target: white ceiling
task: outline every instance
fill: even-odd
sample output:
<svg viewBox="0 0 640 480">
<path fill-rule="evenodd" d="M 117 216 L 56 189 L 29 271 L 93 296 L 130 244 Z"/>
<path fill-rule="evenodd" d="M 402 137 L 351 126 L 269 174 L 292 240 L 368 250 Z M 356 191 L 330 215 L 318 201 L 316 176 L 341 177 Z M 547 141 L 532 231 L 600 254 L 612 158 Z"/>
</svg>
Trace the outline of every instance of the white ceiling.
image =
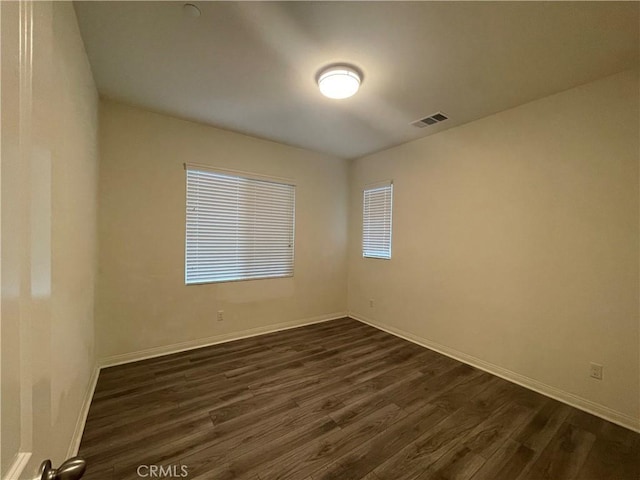
<svg viewBox="0 0 640 480">
<path fill-rule="evenodd" d="M 357 157 L 439 131 L 630 68 L 639 67 L 639 2 L 195 2 L 203 13 L 198 19 L 182 15 L 182 2 L 75 2 L 79 23 L 99 91 L 104 96 L 135 105 L 233 130 L 346 158 Z M 336 62 L 351 62 L 365 73 L 360 92 L 348 100 L 332 100 L 320 96 L 314 77 L 322 66 Z M 423 130 L 408 123 L 439 111 L 446 113 L 451 119 Z"/>
</svg>

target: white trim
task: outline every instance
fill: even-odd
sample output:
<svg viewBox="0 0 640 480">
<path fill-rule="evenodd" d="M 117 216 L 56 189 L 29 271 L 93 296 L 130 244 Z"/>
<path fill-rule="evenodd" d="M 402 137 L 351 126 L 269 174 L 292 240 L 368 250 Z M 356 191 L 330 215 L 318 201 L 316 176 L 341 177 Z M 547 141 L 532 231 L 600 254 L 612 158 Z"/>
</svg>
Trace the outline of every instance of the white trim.
<svg viewBox="0 0 640 480">
<path fill-rule="evenodd" d="M 95 365 L 89 383 L 77 420 L 75 429 L 68 449 L 66 458 L 70 458 L 76 456 L 78 453 L 85 426 L 90 406 L 93 398 L 99 375 L 100 367 Z"/>
<path fill-rule="evenodd" d="M 99 361 L 100 368 L 129 363 L 161 356 L 228 342 L 275 332 L 338 319 L 343 318 L 348 316 L 346 312 L 338 312 L 334 313 L 305 319 L 279 323 L 267 326 L 255 328 L 237 332 L 213 336 L 201 339 L 192 340 L 164 346 L 156 347 L 134 352 L 111 356 L 104 358 Z"/>
<path fill-rule="evenodd" d="M 378 329 L 437 352 L 529 389 L 599 417 L 616 424 L 640 433 L 640 418 L 633 417 L 592 401 L 541 382 L 465 353 L 394 327 L 387 326 L 349 311 L 349 317 Z"/>
<path fill-rule="evenodd" d="M 15 456 L 13 461 L 7 472 L 3 478 L 3 480 L 18 480 L 27 464 L 32 454 L 31 452 L 18 452 Z"/>
</svg>

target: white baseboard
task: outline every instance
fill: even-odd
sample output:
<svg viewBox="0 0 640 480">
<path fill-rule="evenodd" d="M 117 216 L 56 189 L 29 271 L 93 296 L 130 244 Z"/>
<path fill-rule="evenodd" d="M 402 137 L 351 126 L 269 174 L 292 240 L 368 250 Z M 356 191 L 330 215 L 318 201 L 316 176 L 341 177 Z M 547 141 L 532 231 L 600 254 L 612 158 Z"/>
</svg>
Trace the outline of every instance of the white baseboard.
<svg viewBox="0 0 640 480">
<path fill-rule="evenodd" d="M 28 463 L 32 454 L 31 452 L 18 452 L 15 456 L 11 465 L 2 480 L 18 480 L 23 472 L 24 469 Z"/>
<path fill-rule="evenodd" d="M 76 456 L 78 453 L 87 418 L 90 406 L 93 398 L 99 375 L 100 367 L 95 364 L 89 383 L 78 417 L 72 438 L 68 450 L 66 459 Z"/>
<path fill-rule="evenodd" d="M 348 316 L 346 312 L 337 312 L 335 313 L 299 320 L 284 322 L 237 332 L 219 335 L 152 348 L 134 352 L 107 357 L 100 360 L 99 365 L 103 368 L 147 359 L 209 346 L 280 331 L 333 320 L 346 317 Z"/>
<path fill-rule="evenodd" d="M 512 371 L 433 341 L 415 335 L 397 328 L 388 326 L 364 317 L 350 311 L 349 317 L 406 340 L 432 350 L 479 369 L 574 407 L 634 431 L 640 432 L 640 419 L 636 418 L 576 395 L 546 384 L 539 381 Z"/>
</svg>

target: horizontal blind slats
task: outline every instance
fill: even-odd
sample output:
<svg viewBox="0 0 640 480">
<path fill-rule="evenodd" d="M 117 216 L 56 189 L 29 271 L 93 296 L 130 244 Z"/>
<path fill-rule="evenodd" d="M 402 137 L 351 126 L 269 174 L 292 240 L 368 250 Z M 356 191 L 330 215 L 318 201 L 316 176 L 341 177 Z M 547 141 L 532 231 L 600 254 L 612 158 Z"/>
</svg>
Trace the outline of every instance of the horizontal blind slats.
<svg viewBox="0 0 640 480">
<path fill-rule="evenodd" d="M 383 185 L 371 188 L 365 188 L 363 198 L 363 257 L 391 259 L 392 210 L 393 183 Z"/>
<path fill-rule="evenodd" d="M 185 278 L 187 284 L 291 276 L 293 272 L 294 238 L 295 186 L 280 183 L 221 174 L 205 171 L 187 169 Z"/>
</svg>

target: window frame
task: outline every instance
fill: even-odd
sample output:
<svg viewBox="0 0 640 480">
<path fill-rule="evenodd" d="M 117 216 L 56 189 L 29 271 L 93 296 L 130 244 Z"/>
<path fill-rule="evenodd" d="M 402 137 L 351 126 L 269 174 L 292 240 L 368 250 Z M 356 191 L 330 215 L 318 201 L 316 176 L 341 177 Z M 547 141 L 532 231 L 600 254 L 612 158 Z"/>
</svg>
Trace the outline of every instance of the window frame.
<svg viewBox="0 0 640 480">
<path fill-rule="evenodd" d="M 294 277 L 295 268 L 295 238 L 296 216 L 296 184 L 292 179 L 264 175 L 191 163 L 184 163 L 185 175 L 185 228 L 184 237 L 185 241 L 184 248 L 184 281 L 186 286 L 226 283 L 259 280 L 271 280 Z M 284 265 L 289 270 L 284 274 L 268 274 L 257 276 L 236 276 L 232 278 L 218 278 L 194 279 L 189 270 L 189 192 L 189 172 L 200 172 L 216 176 L 228 177 L 242 181 L 269 183 L 281 186 L 291 187 L 291 213 L 290 236 L 290 256 L 287 256 L 287 264 L 290 257 L 290 265 Z"/>
<path fill-rule="evenodd" d="M 364 185 L 362 192 L 362 236 L 361 240 L 362 258 L 367 258 L 385 260 L 391 260 L 392 256 L 393 232 L 393 203 L 394 187 L 393 180 L 388 180 Z M 372 249 L 370 246 L 371 240 L 367 241 L 367 231 L 372 228 L 367 226 L 367 220 L 371 218 L 367 216 L 367 208 L 368 204 L 367 197 L 367 192 L 372 192 L 378 190 L 384 190 L 389 192 L 389 205 L 384 204 L 383 211 L 383 218 L 386 214 L 388 209 L 388 221 L 389 225 L 388 232 L 388 240 L 384 238 L 378 243 L 388 243 L 388 254 L 372 253 Z M 387 222 L 384 217 L 382 222 Z"/>
</svg>

